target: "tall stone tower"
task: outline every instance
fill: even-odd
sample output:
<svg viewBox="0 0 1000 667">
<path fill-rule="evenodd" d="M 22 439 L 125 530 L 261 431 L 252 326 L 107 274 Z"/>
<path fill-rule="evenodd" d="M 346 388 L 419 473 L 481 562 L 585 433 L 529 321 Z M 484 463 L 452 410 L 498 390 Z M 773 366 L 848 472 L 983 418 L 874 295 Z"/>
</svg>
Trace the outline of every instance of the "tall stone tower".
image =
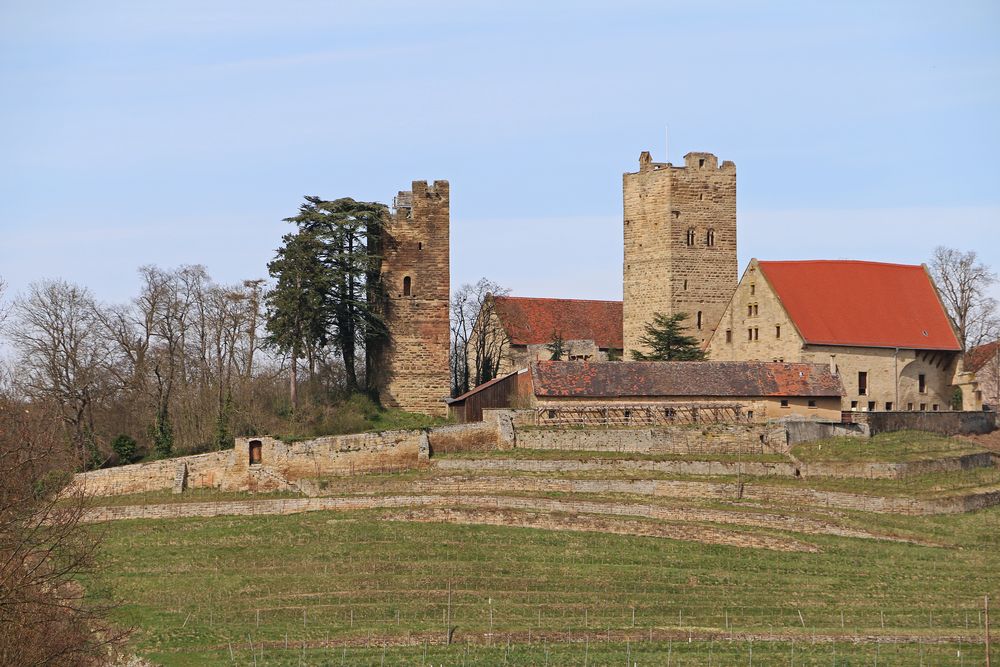
<svg viewBox="0 0 1000 667">
<path fill-rule="evenodd" d="M 437 416 L 447 415 L 445 400 L 450 394 L 449 347 L 449 308 L 450 286 L 449 253 L 449 181 L 435 181 L 431 187 L 424 181 L 413 181 L 411 191 L 399 192 L 394 201 L 394 208 L 387 225 L 388 238 L 383 251 L 382 275 L 387 297 L 385 317 L 389 334 L 380 395 L 382 405 Z"/>
<path fill-rule="evenodd" d="M 687 153 L 683 168 L 667 163 L 653 163 L 649 152 L 643 152 L 639 159 L 639 172 L 623 174 L 624 228 L 624 274 L 623 315 L 624 359 L 631 359 L 632 350 L 646 350 L 638 343 L 654 313 L 672 314 L 683 312 L 689 315 L 686 321 L 687 333 L 705 344 L 719 323 L 737 285 L 736 190 L 736 169 L 733 162 L 725 161 L 719 167 L 717 157 L 711 153 L 697 152 Z"/>
</svg>

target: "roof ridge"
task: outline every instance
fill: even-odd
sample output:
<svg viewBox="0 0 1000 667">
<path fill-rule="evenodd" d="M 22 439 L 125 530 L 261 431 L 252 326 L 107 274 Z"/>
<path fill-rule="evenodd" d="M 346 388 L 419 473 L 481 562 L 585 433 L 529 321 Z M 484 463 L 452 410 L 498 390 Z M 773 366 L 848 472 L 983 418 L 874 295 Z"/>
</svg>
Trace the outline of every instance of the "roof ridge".
<svg viewBox="0 0 1000 667">
<path fill-rule="evenodd" d="M 568 298 L 552 297 L 534 297 L 503 295 L 499 296 L 494 296 L 494 299 L 513 299 L 520 300 L 543 301 L 563 301 L 576 302 L 621 304 L 623 300 L 591 299 Z"/>
<path fill-rule="evenodd" d="M 829 264 L 860 264 L 901 267 L 910 268 L 922 268 L 922 264 L 907 264 L 895 262 L 886 262 L 870 260 L 848 259 L 803 259 L 799 260 L 758 260 L 758 264 L 805 264 L 809 263 L 816 264 L 820 263 Z"/>
</svg>

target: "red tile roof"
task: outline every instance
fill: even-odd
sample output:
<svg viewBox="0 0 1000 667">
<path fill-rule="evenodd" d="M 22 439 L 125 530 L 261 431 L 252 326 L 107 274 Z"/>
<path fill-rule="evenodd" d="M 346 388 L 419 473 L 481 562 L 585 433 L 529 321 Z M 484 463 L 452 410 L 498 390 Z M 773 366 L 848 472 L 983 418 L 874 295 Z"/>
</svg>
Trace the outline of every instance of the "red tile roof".
<svg viewBox="0 0 1000 667">
<path fill-rule="evenodd" d="M 843 391 L 840 377 L 831 373 L 829 366 L 799 363 L 694 361 L 682 362 L 640 362 L 540 361 L 530 365 L 533 391 L 537 397 L 579 397 L 592 398 L 700 396 L 707 397 L 751 397 L 770 396 L 807 397 L 840 397 Z"/>
<path fill-rule="evenodd" d="M 960 350 L 960 345 L 930 278 L 923 266 L 857 261 L 759 261 L 758 266 L 779 297 L 792 321 L 807 343 L 820 344 L 943 350 Z"/>
<path fill-rule="evenodd" d="M 992 342 L 972 348 L 966 355 L 965 360 L 965 371 L 977 372 L 985 365 L 992 360 L 996 358 L 1000 349 L 1000 340 Z"/>
<path fill-rule="evenodd" d="M 504 329 L 514 345 L 546 344 L 552 341 L 554 332 L 558 332 L 564 340 L 593 340 L 599 348 L 623 349 L 623 313 L 621 301 L 605 301 L 497 296 L 495 300 L 495 311 Z"/>
</svg>

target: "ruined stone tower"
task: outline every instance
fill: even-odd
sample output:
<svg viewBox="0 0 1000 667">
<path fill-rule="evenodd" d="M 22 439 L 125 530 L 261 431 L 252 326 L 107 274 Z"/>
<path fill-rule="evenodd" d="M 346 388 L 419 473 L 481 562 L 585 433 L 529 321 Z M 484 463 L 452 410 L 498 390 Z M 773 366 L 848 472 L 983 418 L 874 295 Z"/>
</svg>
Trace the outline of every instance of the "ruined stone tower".
<svg viewBox="0 0 1000 667">
<path fill-rule="evenodd" d="M 719 322 L 737 285 L 736 220 L 736 169 L 733 162 L 725 161 L 719 167 L 717 157 L 711 153 L 697 152 L 687 153 L 683 167 L 653 162 L 648 151 L 640 155 L 638 172 L 623 174 L 624 230 L 624 270 L 623 317 L 624 359 L 631 359 L 631 350 L 642 349 L 638 342 L 654 313 L 688 313 L 687 333 L 706 343 Z"/>
<path fill-rule="evenodd" d="M 387 297 L 385 317 L 389 334 L 380 398 L 383 405 L 438 416 L 447 415 L 445 400 L 450 393 L 449 350 L 449 299 L 450 293 L 449 250 L 449 181 L 435 181 L 431 187 L 424 181 L 413 181 L 412 190 L 398 193 L 387 227 L 389 238 L 383 253 L 382 275 Z"/>
</svg>

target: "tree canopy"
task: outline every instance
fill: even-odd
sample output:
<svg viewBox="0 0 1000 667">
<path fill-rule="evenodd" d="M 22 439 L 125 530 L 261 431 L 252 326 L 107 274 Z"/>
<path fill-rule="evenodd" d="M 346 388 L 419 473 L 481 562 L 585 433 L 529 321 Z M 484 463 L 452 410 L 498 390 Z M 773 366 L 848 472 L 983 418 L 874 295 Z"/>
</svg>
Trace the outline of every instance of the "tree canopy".
<svg viewBox="0 0 1000 667">
<path fill-rule="evenodd" d="M 645 326 L 645 333 L 638 341 L 651 351 L 647 353 L 636 350 L 632 352 L 633 360 L 664 361 L 686 361 L 705 360 L 705 355 L 696 338 L 683 334 L 683 321 L 688 318 L 688 313 L 677 313 L 669 316 L 659 313 L 654 313 L 653 321 Z"/>
</svg>

